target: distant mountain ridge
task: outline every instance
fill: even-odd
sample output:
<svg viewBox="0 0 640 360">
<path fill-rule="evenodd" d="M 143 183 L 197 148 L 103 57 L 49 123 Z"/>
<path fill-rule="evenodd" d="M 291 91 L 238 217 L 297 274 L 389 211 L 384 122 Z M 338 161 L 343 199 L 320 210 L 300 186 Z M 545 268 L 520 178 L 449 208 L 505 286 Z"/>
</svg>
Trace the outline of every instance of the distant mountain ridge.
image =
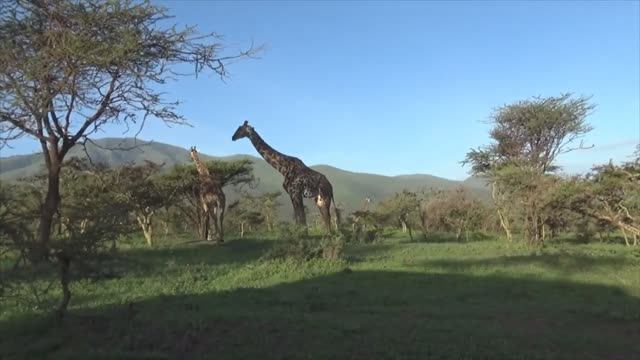
<svg viewBox="0 0 640 360">
<path fill-rule="evenodd" d="M 326 175 L 334 187 L 334 196 L 336 201 L 344 206 L 345 210 L 352 211 L 361 208 L 366 196 L 377 202 L 403 189 L 416 190 L 423 188 L 448 189 L 463 186 L 473 195 L 485 200 L 488 198 L 488 192 L 483 180 L 476 178 L 470 178 L 463 181 L 456 181 L 425 174 L 416 174 L 393 176 L 351 172 L 327 165 L 315 165 L 310 167 Z M 87 151 L 94 162 L 106 163 L 110 166 L 118 166 L 128 163 L 139 164 L 146 160 L 164 164 L 168 167 L 190 161 L 187 149 L 168 144 L 156 142 L 147 142 L 130 138 L 104 138 L 95 140 L 96 145 L 87 144 Z M 44 163 L 41 153 L 28 154 L 0 158 L 0 181 L 13 181 L 44 171 Z M 222 157 L 218 157 L 201 154 L 204 159 L 232 160 L 249 159 L 253 162 L 255 178 L 259 180 L 255 192 L 282 191 L 283 177 L 261 158 L 242 154 Z M 77 157 L 83 158 L 87 156 L 81 147 L 73 147 L 66 158 Z M 286 194 L 281 198 L 283 215 L 288 215 L 292 212 L 289 200 Z M 226 189 L 231 200 L 237 196 L 234 189 Z M 108 149 L 127 149 L 125 150 L 106 150 Z"/>
</svg>

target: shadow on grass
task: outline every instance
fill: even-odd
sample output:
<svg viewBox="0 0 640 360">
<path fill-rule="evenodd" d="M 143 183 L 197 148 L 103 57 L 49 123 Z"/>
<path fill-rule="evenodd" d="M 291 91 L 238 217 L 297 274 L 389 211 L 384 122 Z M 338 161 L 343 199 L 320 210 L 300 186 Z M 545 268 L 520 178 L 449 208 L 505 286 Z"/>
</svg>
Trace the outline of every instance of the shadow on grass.
<svg viewBox="0 0 640 360">
<path fill-rule="evenodd" d="M 252 238 L 237 238 L 222 244 L 204 241 L 192 241 L 171 243 L 171 246 L 165 246 L 157 248 L 139 247 L 119 250 L 115 255 L 103 256 L 99 268 L 103 274 L 97 275 L 100 279 L 116 278 L 132 275 L 137 275 L 142 277 L 160 272 L 167 273 L 166 268 L 175 268 L 177 272 L 185 265 L 223 265 L 247 263 L 255 260 L 260 257 L 271 247 L 276 243 L 272 240 L 260 240 Z M 44 280 L 57 281 L 58 268 L 55 263 L 44 263 L 37 266 L 23 267 L 3 273 L 3 280 L 8 283 L 12 282 Z M 97 277 L 85 271 L 72 272 L 73 280 Z"/>
<path fill-rule="evenodd" d="M 22 358 L 77 359 L 92 358 L 189 358 L 244 359 L 340 358 L 359 359 L 384 358 L 425 358 L 448 359 L 471 358 L 529 358 L 631 359 L 640 354 L 640 300 L 615 287 L 579 284 L 565 281 L 547 281 L 490 276 L 476 277 L 464 275 L 371 271 L 346 271 L 304 281 L 282 284 L 268 288 L 249 288 L 203 294 L 159 297 L 126 305 L 71 312 L 62 324 L 56 324 L 45 318 L 16 319 L 0 323 L 0 355 L 3 359 Z"/>
</svg>

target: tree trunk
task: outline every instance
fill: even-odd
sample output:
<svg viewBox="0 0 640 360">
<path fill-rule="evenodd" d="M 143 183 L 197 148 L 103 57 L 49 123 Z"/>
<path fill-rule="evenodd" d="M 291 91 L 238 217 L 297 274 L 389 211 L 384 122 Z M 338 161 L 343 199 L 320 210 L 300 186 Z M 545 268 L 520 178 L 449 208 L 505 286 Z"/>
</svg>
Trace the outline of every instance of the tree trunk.
<svg viewBox="0 0 640 360">
<path fill-rule="evenodd" d="M 64 226 L 63 222 L 62 217 L 58 211 L 57 231 L 58 236 L 62 236 L 64 233 Z"/>
<path fill-rule="evenodd" d="M 428 240 L 428 228 L 425 226 L 423 225 L 419 228 L 421 228 L 425 242 L 426 241 Z"/>
<path fill-rule="evenodd" d="M 60 252 L 56 254 L 60 268 L 59 278 L 63 293 L 63 298 L 57 310 L 58 315 L 61 319 L 65 315 L 67 308 L 71 298 L 71 292 L 69 286 L 70 280 L 70 276 L 69 274 L 71 261 L 70 258 L 63 253 Z"/>
<path fill-rule="evenodd" d="M 428 238 L 427 233 L 428 235 L 428 229 L 426 215 L 425 213 L 421 211 L 420 214 L 420 227 L 422 231 L 424 238 L 425 242 Z"/>
<path fill-rule="evenodd" d="M 533 201 L 527 204 L 526 203 L 527 208 L 524 227 L 526 238 L 529 245 L 537 245 L 542 244 L 543 240 L 542 230 L 542 222 L 537 208 L 537 204 Z"/>
<path fill-rule="evenodd" d="M 47 259 L 48 251 L 47 249 L 50 242 L 51 233 L 54 217 L 59 207 L 60 201 L 60 162 L 56 155 L 49 156 L 48 152 L 44 154 L 49 157 L 48 165 L 48 176 L 47 191 L 44 202 L 42 205 L 40 213 L 39 234 L 39 247 L 37 257 L 41 259 Z"/>
<path fill-rule="evenodd" d="M 634 224 L 628 224 L 624 222 L 618 218 L 614 216 L 609 216 L 598 213 L 588 213 L 584 212 L 582 213 L 592 217 L 599 220 L 605 221 L 610 224 L 618 227 L 625 235 L 625 230 L 636 236 L 640 236 L 640 227 Z"/>
<path fill-rule="evenodd" d="M 497 197 L 497 186 L 494 181 L 492 184 L 492 198 L 496 207 L 500 222 L 501 226 L 505 232 L 508 241 L 511 242 L 512 240 L 512 235 L 511 233 L 509 219 L 504 215 L 503 211 L 500 207 Z"/>
<path fill-rule="evenodd" d="M 240 235 L 241 238 L 244 238 L 244 222 L 240 222 L 240 226 L 241 230 Z"/>
<path fill-rule="evenodd" d="M 146 241 L 149 246 L 153 246 L 153 233 L 152 218 L 153 214 L 142 214 L 137 216 L 137 220 L 143 232 Z"/>
<path fill-rule="evenodd" d="M 83 219 L 80 224 L 80 234 L 84 234 L 86 232 L 86 228 L 88 224 L 88 219 Z"/>
<path fill-rule="evenodd" d="M 624 239 L 627 246 L 631 246 L 631 245 L 628 240 L 628 237 L 625 230 L 624 229 L 623 227 L 621 230 L 623 234 Z"/>
<path fill-rule="evenodd" d="M 505 232 L 508 241 L 511 242 L 512 240 L 512 233 L 511 235 L 509 220 L 503 214 L 502 210 L 498 209 L 497 211 L 499 216 L 501 226 Z"/>
<path fill-rule="evenodd" d="M 402 230 L 403 233 L 406 233 L 407 231 L 407 227 L 406 222 L 401 220 Z"/>
<path fill-rule="evenodd" d="M 166 221 L 162 221 L 161 223 L 163 231 L 163 237 L 166 239 L 168 237 L 169 231 L 169 223 Z"/>
</svg>

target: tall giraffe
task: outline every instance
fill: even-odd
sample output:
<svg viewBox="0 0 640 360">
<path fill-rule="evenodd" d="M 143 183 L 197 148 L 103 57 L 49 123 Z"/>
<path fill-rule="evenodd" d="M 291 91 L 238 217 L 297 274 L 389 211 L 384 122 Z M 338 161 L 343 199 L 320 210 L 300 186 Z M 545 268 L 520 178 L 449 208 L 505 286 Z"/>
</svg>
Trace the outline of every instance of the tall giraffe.
<svg viewBox="0 0 640 360">
<path fill-rule="evenodd" d="M 337 218 L 339 215 L 333 197 L 333 192 L 331 184 L 324 175 L 306 166 L 300 159 L 280 153 L 267 144 L 247 121 L 246 121 L 238 128 L 232 137 L 233 141 L 246 137 L 248 137 L 255 148 L 262 157 L 274 168 L 284 176 L 283 188 L 290 196 L 293 207 L 295 220 L 297 224 L 306 226 L 306 219 L 303 202 L 303 198 L 313 198 L 315 203 L 319 210 L 327 231 L 331 231 L 331 219 L 330 208 L 332 201 Z"/>
<path fill-rule="evenodd" d="M 212 239 L 209 233 L 209 219 L 213 217 L 214 223 L 215 237 L 218 242 L 223 243 L 224 241 L 223 223 L 225 208 L 225 195 L 222 189 L 222 184 L 221 179 L 216 176 L 212 176 L 206 166 L 200 159 L 194 145 L 190 150 L 190 157 L 194 162 L 199 175 L 200 185 L 200 201 L 205 214 L 205 238 L 208 240 Z"/>
</svg>

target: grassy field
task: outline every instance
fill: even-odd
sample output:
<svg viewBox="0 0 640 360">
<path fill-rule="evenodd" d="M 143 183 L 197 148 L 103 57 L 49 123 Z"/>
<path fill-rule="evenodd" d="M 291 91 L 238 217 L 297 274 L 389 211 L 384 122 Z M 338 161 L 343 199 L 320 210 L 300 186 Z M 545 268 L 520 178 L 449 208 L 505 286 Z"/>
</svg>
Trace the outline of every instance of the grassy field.
<svg viewBox="0 0 640 360">
<path fill-rule="evenodd" d="M 288 260 L 261 260 L 262 255 L 278 240 L 239 239 L 222 246 L 193 243 L 167 243 L 154 250 L 134 246 L 123 251 L 123 260 L 118 262 L 122 278 L 97 282 L 76 281 L 69 315 L 62 324 L 47 316 L 38 315 L 28 306 L 0 304 L 0 359 L 181 358 L 280 359 L 317 358 L 514 359 L 631 359 L 640 357 L 640 250 L 605 244 L 551 244 L 537 251 L 495 240 L 458 243 L 441 239 L 426 244 L 397 237 L 379 243 L 348 247 L 346 261 L 333 262 L 320 260 L 304 263 Z"/>
</svg>

